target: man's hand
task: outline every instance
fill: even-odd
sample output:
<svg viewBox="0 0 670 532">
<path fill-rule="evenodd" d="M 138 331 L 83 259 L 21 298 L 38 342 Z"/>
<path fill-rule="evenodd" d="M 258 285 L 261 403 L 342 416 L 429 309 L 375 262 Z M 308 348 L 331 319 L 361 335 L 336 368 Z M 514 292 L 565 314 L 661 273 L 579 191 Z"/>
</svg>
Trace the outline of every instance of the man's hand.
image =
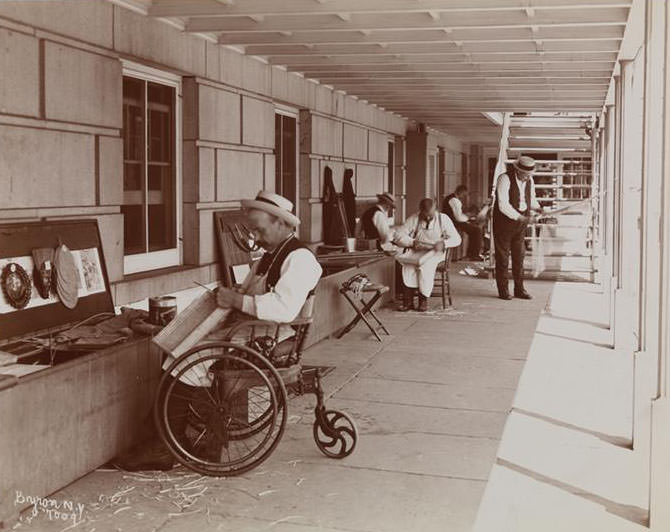
<svg viewBox="0 0 670 532">
<path fill-rule="evenodd" d="M 444 241 L 440 240 L 436 242 L 433 249 L 438 252 L 440 252 L 444 251 L 445 247 L 445 245 Z"/>
<path fill-rule="evenodd" d="M 415 240 L 412 247 L 415 250 L 420 251 L 424 251 L 428 250 L 433 249 L 433 246 L 427 244 L 419 241 Z"/>
<path fill-rule="evenodd" d="M 217 296 L 217 303 L 220 307 L 225 308 L 231 308 L 242 309 L 242 301 L 243 295 L 233 290 L 222 286 L 218 288 L 216 296 Z"/>
<path fill-rule="evenodd" d="M 519 221 L 520 223 L 524 223 L 526 224 L 531 222 L 531 217 L 522 215 L 516 220 Z"/>
</svg>

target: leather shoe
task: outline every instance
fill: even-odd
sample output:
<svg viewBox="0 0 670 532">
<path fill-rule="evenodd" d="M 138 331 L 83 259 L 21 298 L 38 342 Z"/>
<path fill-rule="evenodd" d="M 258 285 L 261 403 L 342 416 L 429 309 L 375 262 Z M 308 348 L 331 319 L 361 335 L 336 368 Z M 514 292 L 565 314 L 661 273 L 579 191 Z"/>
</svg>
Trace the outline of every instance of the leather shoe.
<svg viewBox="0 0 670 532">
<path fill-rule="evenodd" d="M 398 306 L 398 311 L 404 312 L 406 311 L 415 310 L 414 303 L 414 290 L 410 288 L 404 287 L 403 294 L 403 300 L 399 307 Z"/>
<path fill-rule="evenodd" d="M 530 300 L 532 299 L 532 297 L 529 293 L 524 290 L 520 291 L 515 291 L 514 297 L 519 299 Z"/>
<path fill-rule="evenodd" d="M 419 312 L 423 312 L 427 311 L 428 307 L 427 306 L 427 299 L 426 297 L 419 294 L 418 310 Z"/>
<path fill-rule="evenodd" d="M 505 293 L 503 294 L 499 294 L 498 297 L 499 298 L 503 300 L 511 300 L 513 299 L 511 295 L 509 293 Z"/>
</svg>

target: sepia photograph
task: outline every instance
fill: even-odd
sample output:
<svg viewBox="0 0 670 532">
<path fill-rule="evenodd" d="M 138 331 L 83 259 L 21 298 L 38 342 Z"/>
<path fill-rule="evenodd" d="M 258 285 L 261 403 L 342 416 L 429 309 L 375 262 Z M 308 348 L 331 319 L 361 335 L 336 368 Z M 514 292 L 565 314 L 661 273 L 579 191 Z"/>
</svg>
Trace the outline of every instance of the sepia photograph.
<svg viewBox="0 0 670 532">
<path fill-rule="evenodd" d="M 670 532 L 670 0 L 0 0 L 0 532 Z"/>
</svg>

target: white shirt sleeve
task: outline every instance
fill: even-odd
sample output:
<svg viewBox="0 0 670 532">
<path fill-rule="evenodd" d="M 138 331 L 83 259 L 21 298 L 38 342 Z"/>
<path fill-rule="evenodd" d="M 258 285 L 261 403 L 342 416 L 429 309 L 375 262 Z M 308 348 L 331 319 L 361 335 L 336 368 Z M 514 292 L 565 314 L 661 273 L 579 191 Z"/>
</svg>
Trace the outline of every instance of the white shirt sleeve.
<svg viewBox="0 0 670 532">
<path fill-rule="evenodd" d="M 518 220 L 522 215 L 509 203 L 510 177 L 506 174 L 502 174 L 498 177 L 497 184 L 497 197 L 498 207 L 504 215 L 513 220 Z"/>
<path fill-rule="evenodd" d="M 417 214 L 412 215 L 406 219 L 401 228 L 396 234 L 395 242 L 398 246 L 403 247 L 410 247 L 413 245 L 414 239 L 412 235 L 417 227 L 418 219 Z"/>
<path fill-rule="evenodd" d="M 456 197 L 452 197 L 448 203 L 451 208 L 456 220 L 456 221 L 464 223 L 469 221 L 468 216 L 463 213 L 462 208 L 462 203 L 460 199 Z"/>
<path fill-rule="evenodd" d="M 372 222 L 378 232 L 379 236 L 380 243 L 383 244 L 387 243 L 391 241 L 393 236 L 393 232 L 389 226 L 388 222 L 388 218 L 384 212 L 377 210 L 374 214 L 372 218 Z"/>
<path fill-rule="evenodd" d="M 458 247 L 462 242 L 460 234 L 449 216 L 443 213 L 438 213 L 441 218 L 442 236 L 444 239 L 445 248 L 451 248 Z"/>
<path fill-rule="evenodd" d="M 537 199 L 535 189 L 535 184 L 533 179 L 532 178 L 528 181 L 530 181 L 530 186 L 531 186 L 530 190 L 531 208 L 537 210 L 541 209 L 541 206 Z"/>
<path fill-rule="evenodd" d="M 309 250 L 302 248 L 289 253 L 283 263 L 280 272 L 280 277 L 273 291 L 261 295 L 249 296 L 244 296 L 242 311 L 263 320 L 267 320 L 285 323 L 292 321 L 296 318 L 306 300 L 309 293 L 316 285 L 322 274 L 322 269 L 315 257 Z"/>
</svg>

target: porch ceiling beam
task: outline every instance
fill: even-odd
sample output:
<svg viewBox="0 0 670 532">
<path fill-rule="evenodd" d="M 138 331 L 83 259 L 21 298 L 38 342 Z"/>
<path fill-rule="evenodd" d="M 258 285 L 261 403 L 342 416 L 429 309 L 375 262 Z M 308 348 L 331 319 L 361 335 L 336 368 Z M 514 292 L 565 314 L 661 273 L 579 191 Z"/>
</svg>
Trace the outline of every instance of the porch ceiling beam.
<svg viewBox="0 0 670 532">
<path fill-rule="evenodd" d="M 531 78 L 548 79 L 565 77 L 569 78 L 590 79 L 596 78 L 609 79 L 611 70 L 601 70 L 581 71 L 577 68 L 568 70 L 550 69 L 545 70 L 539 69 L 512 70 L 492 69 L 485 70 L 475 69 L 445 72 L 428 72 L 378 73 L 370 74 L 350 72 L 335 72 L 320 76 L 310 76 L 328 83 L 340 81 L 368 81 L 372 78 L 381 79 L 395 79 L 404 80 L 411 79 L 426 80 L 433 79 L 437 80 L 447 78 L 457 79 L 472 78 L 508 78 L 512 79 Z"/>
<path fill-rule="evenodd" d="M 492 70 L 486 71 L 476 70 L 468 71 L 426 72 L 410 72 L 396 73 L 380 72 L 372 75 L 378 79 L 393 80 L 439 80 L 449 78 L 457 78 L 483 81 L 485 79 L 493 80 L 500 78 L 518 79 L 520 81 L 525 78 L 539 77 L 543 78 L 578 77 L 582 75 L 584 79 L 590 79 L 597 78 L 604 79 L 608 78 L 608 71 L 594 71 L 586 73 L 577 70 L 563 71 L 520 70 L 514 71 Z M 370 80 L 370 75 L 342 72 L 344 73 L 331 73 L 321 76 L 308 76 L 321 81 L 325 84 L 331 84 L 339 81 L 348 82 L 366 82 Z"/>
<path fill-rule="evenodd" d="M 488 96 L 470 97 L 466 96 L 458 97 L 444 97 L 428 96 L 419 100 L 415 98 L 389 97 L 376 97 L 373 102 L 382 105 L 389 104 L 420 106 L 431 106 L 438 103 L 445 106 L 447 108 L 459 105 L 464 102 L 491 104 L 495 102 L 517 103 L 532 102 L 542 102 L 555 103 L 564 102 L 569 103 L 575 101 L 571 96 L 553 95 L 546 97 L 523 96 L 519 97 L 503 96 Z M 603 102 L 605 98 L 606 93 L 599 95 L 581 98 L 579 99 L 579 103 L 586 103 Z"/>
<path fill-rule="evenodd" d="M 367 99 L 371 101 L 383 98 L 391 98 L 404 96 L 416 99 L 422 97 L 438 97 L 443 98 L 458 97 L 462 95 L 472 95 L 472 97 L 487 96 L 494 96 L 507 97 L 512 94 L 517 97 L 542 95 L 548 97 L 559 94 L 575 98 L 584 97 L 601 97 L 607 94 L 607 89 L 602 89 L 598 91 L 570 91 L 542 92 L 538 91 L 526 92 L 516 92 L 510 89 L 503 91 L 478 92 L 466 91 L 453 92 L 423 91 L 412 91 L 401 89 L 396 91 L 391 90 L 384 92 L 372 92 L 365 90 L 358 90 L 355 92 L 344 91 L 348 94 L 354 95 L 361 99 Z"/>
<path fill-rule="evenodd" d="M 361 90 L 383 91 L 388 90 L 412 90 L 421 91 L 427 89 L 439 89 L 470 90 L 473 86 L 470 79 L 448 79 L 432 81 L 428 80 L 418 81 L 414 80 L 389 82 L 382 80 L 369 79 L 351 83 L 345 80 L 338 82 L 338 87 L 349 87 Z M 598 88 L 606 90 L 610 81 L 606 78 L 591 80 L 563 78 L 549 81 L 545 79 L 531 79 L 524 79 L 521 85 L 518 80 L 496 79 L 496 84 L 489 86 L 499 89 L 522 90 L 536 90 L 544 88 L 557 88 L 566 87 L 576 89 L 593 89 Z M 486 83 L 478 83 L 475 88 L 483 89 L 487 87 Z"/>
<path fill-rule="evenodd" d="M 443 99 L 420 101 L 392 101 L 378 100 L 372 102 L 387 108 L 397 108 L 430 111 L 434 114 L 447 114 L 452 111 L 465 110 L 478 110 L 493 109 L 497 111 L 512 110 L 521 112 L 525 111 L 525 107 L 560 106 L 567 109 L 575 105 L 579 107 L 584 106 L 601 106 L 605 98 L 604 97 L 577 101 L 569 98 L 537 99 L 533 100 L 523 99 L 478 99 L 454 101 Z"/>
<path fill-rule="evenodd" d="M 492 28 L 539 28 L 535 38 L 539 38 L 539 29 L 547 26 L 562 27 L 625 26 L 628 15 L 628 7 L 614 7 L 605 9 L 594 8 L 538 11 L 530 24 L 524 10 L 497 11 L 487 16 L 482 15 L 474 16 L 469 12 L 454 12 L 437 20 L 422 13 L 385 13 L 379 12 L 351 15 L 350 20 L 343 20 L 337 16 L 308 13 L 299 17 L 293 15 L 267 16 L 258 22 L 247 16 L 237 17 L 210 17 L 188 18 L 184 30 L 191 32 L 259 32 L 298 31 L 308 29 L 312 31 L 327 31 L 376 30 L 385 29 L 409 31 L 429 28 L 437 29 Z"/>
<path fill-rule="evenodd" d="M 498 93 L 480 94 L 473 95 L 464 93 L 458 94 L 449 94 L 425 93 L 421 95 L 421 102 L 428 102 L 439 101 L 444 102 L 475 101 L 503 100 L 510 101 L 533 101 L 538 100 L 545 101 L 579 99 L 580 101 L 589 100 L 598 100 L 602 101 L 606 95 L 605 90 L 597 93 L 572 94 L 560 93 L 537 93 L 520 95 L 511 93 L 503 94 Z M 384 102 L 411 102 L 417 100 L 417 95 L 410 93 L 409 95 L 395 94 L 384 94 L 386 95 L 362 93 L 356 96 L 360 99 L 364 99 L 375 103 Z"/>
<path fill-rule="evenodd" d="M 367 0 L 363 3 L 357 0 L 331 0 L 324 2 L 316 2 L 312 0 L 248 0 L 226 4 L 213 0 L 154 0 L 149 9 L 149 15 L 157 17 L 188 17 L 264 15 L 285 15 L 300 16 L 308 12 L 324 14 L 385 12 L 390 13 L 436 12 L 443 13 L 458 11 L 474 12 L 520 10 L 527 8 L 529 4 L 527 0 L 453 0 L 447 4 L 442 0 L 423 0 L 419 2 L 407 2 L 403 0 Z M 586 9 L 604 7 L 626 7 L 630 5 L 630 1 L 618 0 L 533 0 L 532 7 L 543 10 Z"/>
<path fill-rule="evenodd" d="M 513 96 L 522 98 L 525 97 L 550 97 L 558 95 L 566 97 L 577 98 L 602 97 L 606 95 L 607 89 L 587 90 L 571 90 L 567 91 L 559 89 L 552 90 L 552 89 L 525 91 L 516 91 L 512 89 L 500 90 L 492 89 L 477 91 L 468 90 L 452 91 L 448 91 L 436 89 L 425 89 L 422 91 L 409 91 L 405 90 L 377 92 L 365 90 L 358 90 L 356 96 L 359 98 L 371 99 L 376 98 L 380 99 L 385 98 L 389 99 L 396 98 L 412 98 L 416 99 L 417 96 L 428 98 L 434 97 L 441 98 L 457 98 L 462 96 L 477 97 L 506 97 Z"/>
<path fill-rule="evenodd" d="M 407 57 L 415 58 L 435 56 L 439 57 L 460 56 L 468 55 L 474 58 L 485 57 L 498 58 L 505 55 L 513 56 L 520 55 L 551 57 L 558 56 L 578 57 L 591 55 L 595 56 L 607 54 L 616 56 L 619 50 L 618 43 L 614 42 L 607 47 L 599 50 L 590 50 L 586 47 L 578 50 L 555 50 L 551 49 L 537 50 L 534 43 L 528 42 L 511 50 L 501 48 L 501 43 L 497 42 L 497 49 L 490 45 L 488 50 L 479 50 L 464 45 L 460 46 L 453 42 L 444 42 L 428 44 L 390 45 L 382 47 L 378 44 L 334 45 L 295 45 L 276 47 L 260 46 L 250 46 L 245 48 L 245 52 L 250 55 L 257 55 L 269 57 L 274 62 L 284 61 L 291 62 L 307 62 L 311 58 L 319 59 L 324 58 L 338 58 L 355 59 L 361 56 L 384 58 Z"/>
<path fill-rule="evenodd" d="M 535 61 L 546 62 L 601 61 L 614 62 L 617 57 L 617 52 L 562 52 L 538 53 L 531 52 L 491 53 L 476 54 L 454 51 L 452 52 L 418 53 L 410 54 L 368 54 L 364 53 L 344 55 L 273 55 L 267 56 L 271 64 L 279 64 L 295 68 L 334 65 L 346 66 L 353 65 L 386 64 L 390 63 L 397 64 L 436 63 L 461 62 L 465 60 L 474 63 L 503 63 Z"/>
<path fill-rule="evenodd" d="M 436 114 L 421 114 L 412 110 L 401 108 L 395 109 L 391 108 L 387 108 L 388 111 L 398 113 L 416 122 L 423 122 L 430 126 L 437 123 L 441 120 L 449 117 L 452 113 L 445 113 L 440 115 Z M 523 110 L 526 112 L 598 112 L 601 107 L 587 106 L 583 107 L 579 106 L 567 106 L 563 105 L 555 106 L 545 105 L 547 106 L 529 107 Z M 521 109 L 515 108 L 502 108 L 498 111 L 505 112 L 521 112 Z M 465 113 L 474 111 L 474 109 L 464 109 L 460 110 Z"/>
<path fill-rule="evenodd" d="M 408 61 L 377 63 L 335 64 L 330 63 L 303 65 L 293 65 L 286 68 L 290 71 L 300 72 L 310 76 L 322 73 L 348 72 L 355 73 L 398 72 L 429 72 L 458 71 L 466 67 L 470 70 L 475 69 L 490 70 L 497 67 L 502 70 L 530 69 L 530 67 L 547 65 L 547 69 L 553 69 L 552 65 L 566 65 L 571 63 L 581 65 L 589 65 L 600 70 L 614 65 L 616 59 L 604 60 L 590 60 L 586 61 L 575 59 L 571 61 L 567 60 L 553 60 L 545 61 L 540 58 L 536 59 L 495 61 L 471 61 L 461 58 L 461 60 L 444 61 L 416 62 Z M 542 70 L 541 67 L 533 70 Z"/>
<path fill-rule="evenodd" d="M 290 69 L 299 71 L 310 77 L 325 75 L 342 75 L 357 74 L 373 76 L 379 73 L 396 73 L 400 74 L 411 73 L 475 72 L 512 71 L 547 72 L 558 70 L 563 71 L 572 71 L 591 68 L 604 71 L 614 66 L 615 60 L 609 61 L 538 62 L 540 61 L 471 63 L 464 61 L 458 62 L 440 63 L 396 64 L 392 63 L 380 65 L 357 65 L 353 67 L 330 65 Z"/>
<path fill-rule="evenodd" d="M 446 42 L 457 40 L 463 42 L 465 47 L 472 46 L 476 43 L 495 43 L 502 40 L 512 42 L 522 41 L 529 45 L 541 38 L 546 49 L 560 47 L 559 42 L 567 49 L 577 49 L 574 41 L 583 42 L 583 46 L 603 40 L 613 40 L 618 41 L 622 38 L 624 28 L 620 26 L 593 26 L 587 34 L 580 28 L 572 29 L 568 27 L 549 27 L 539 28 L 538 34 L 531 34 L 530 29 L 524 29 L 522 34 L 518 28 L 474 28 L 454 29 L 447 33 L 442 29 L 426 29 L 411 31 L 378 30 L 373 32 L 350 31 L 330 32 L 318 32 L 305 27 L 300 31 L 287 34 L 276 32 L 247 32 L 223 33 L 219 35 L 219 44 L 278 46 L 315 44 L 326 45 L 346 44 L 351 45 L 373 43 L 400 44 Z"/>
<path fill-rule="evenodd" d="M 359 94 L 363 93 L 370 94 L 390 94 L 394 93 L 403 94 L 413 93 L 426 94 L 436 93 L 447 94 L 458 94 L 463 93 L 472 94 L 494 92 L 506 93 L 507 92 L 524 94 L 529 93 L 564 92 L 574 94 L 594 93 L 607 92 L 608 84 L 578 86 L 580 85 L 561 85 L 557 86 L 543 85 L 535 85 L 521 86 L 507 85 L 501 86 L 480 84 L 474 87 L 467 85 L 446 85 L 442 86 L 438 84 L 415 87 L 411 85 L 401 85 L 391 84 L 387 86 L 380 85 L 376 86 L 361 85 L 355 86 Z"/>
</svg>

